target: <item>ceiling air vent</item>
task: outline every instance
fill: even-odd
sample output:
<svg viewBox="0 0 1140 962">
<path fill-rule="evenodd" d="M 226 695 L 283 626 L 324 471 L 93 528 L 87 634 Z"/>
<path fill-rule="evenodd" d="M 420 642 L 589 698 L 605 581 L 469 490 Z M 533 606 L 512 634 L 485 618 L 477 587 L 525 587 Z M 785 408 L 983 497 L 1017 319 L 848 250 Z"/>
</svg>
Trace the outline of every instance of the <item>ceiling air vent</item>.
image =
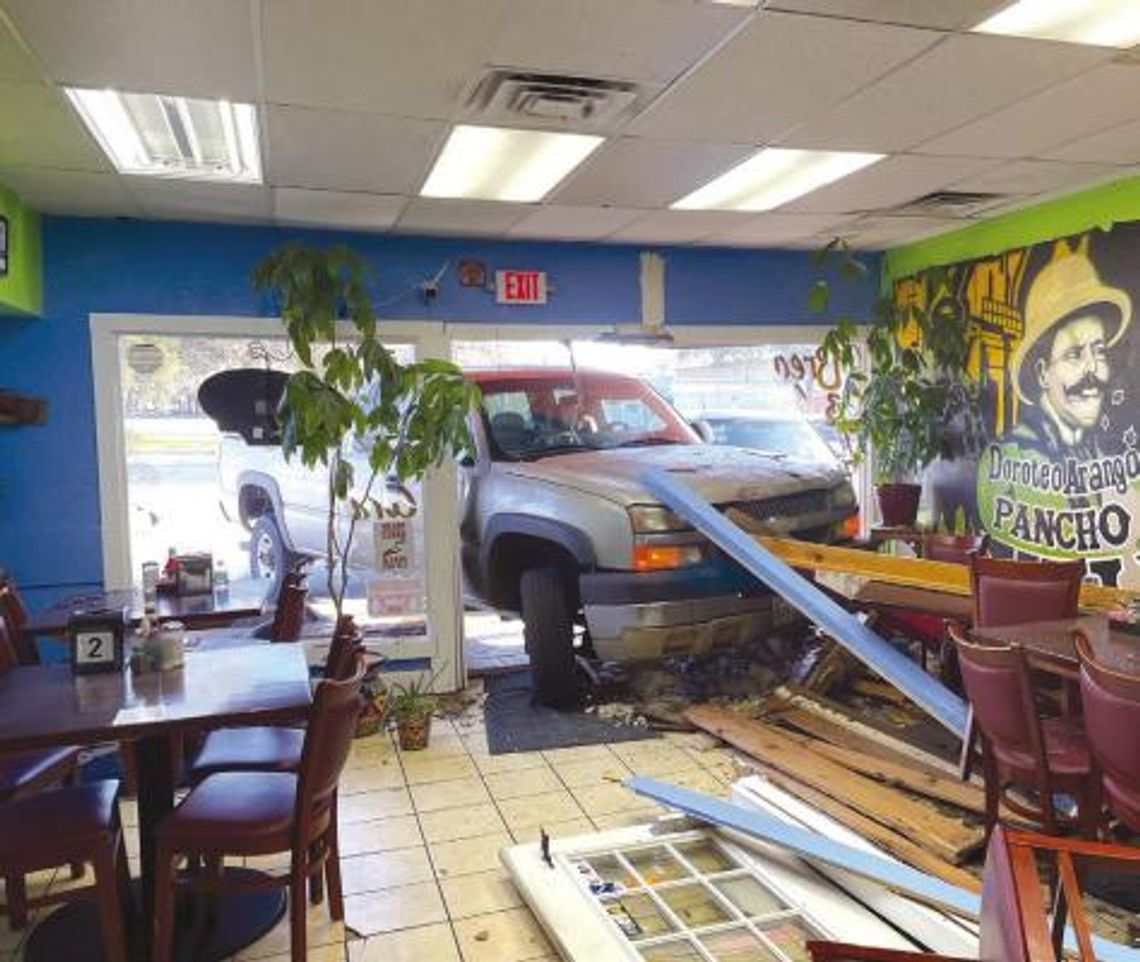
<svg viewBox="0 0 1140 962">
<path fill-rule="evenodd" d="M 998 193 L 944 190 L 930 193 L 892 209 L 892 213 L 913 214 L 948 217 L 969 217 L 1009 200 L 1009 195 Z"/>
<path fill-rule="evenodd" d="M 631 113 L 641 96 L 636 84 L 622 81 L 496 69 L 482 77 L 468 100 L 468 110 L 483 122 L 510 125 L 570 127 L 576 130 L 588 130 L 610 125 Z"/>
</svg>

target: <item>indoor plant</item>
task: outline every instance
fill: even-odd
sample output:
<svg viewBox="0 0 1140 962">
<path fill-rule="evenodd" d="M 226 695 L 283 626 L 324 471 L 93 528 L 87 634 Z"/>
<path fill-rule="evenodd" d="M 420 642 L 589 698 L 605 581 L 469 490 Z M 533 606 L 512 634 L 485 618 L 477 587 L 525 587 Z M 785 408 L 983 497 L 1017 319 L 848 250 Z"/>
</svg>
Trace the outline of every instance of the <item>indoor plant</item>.
<svg viewBox="0 0 1140 962">
<path fill-rule="evenodd" d="M 936 299 L 934 310 L 912 299 L 883 296 L 877 300 L 872 318 L 864 327 L 851 317 L 839 317 L 820 345 L 821 360 L 838 362 L 847 375 L 836 409 L 835 424 L 852 439 L 856 462 L 870 457 L 884 526 L 915 524 L 924 469 L 938 457 L 975 454 L 984 446 L 985 432 L 979 409 L 980 383 L 967 369 L 976 337 L 966 314 L 951 296 Z M 830 303 L 830 269 L 849 281 L 866 281 L 867 269 L 842 240 L 836 238 L 814 257 L 824 275 L 814 284 L 808 302 L 812 310 L 825 313 Z M 947 288 L 945 272 L 934 269 L 923 279 L 927 290 L 942 291 Z M 865 348 L 866 368 L 859 364 L 860 343 Z"/>
<path fill-rule="evenodd" d="M 275 251 L 252 272 L 255 289 L 273 298 L 300 366 L 286 381 L 278 413 L 285 458 L 299 457 L 307 468 L 325 468 L 327 481 L 326 546 L 327 583 L 339 626 L 342 622 L 350 554 L 357 525 L 375 515 L 383 505 L 373 491 L 379 478 L 382 492 L 394 481 L 401 485 L 420 480 L 430 468 L 465 451 L 469 440 L 467 417 L 479 394 L 451 362 L 429 359 L 401 365 L 381 341 L 368 285 L 369 265 L 360 255 L 341 245 L 324 250 L 294 243 Z M 350 443 L 366 450 L 364 477 L 359 477 L 347 450 Z"/>
<path fill-rule="evenodd" d="M 437 706 L 437 700 L 430 692 L 435 676 L 425 682 L 422 676 L 405 683 L 394 683 L 391 687 L 388 700 L 388 714 L 396 723 L 399 747 L 403 751 L 425 750 L 429 745 L 432 716 Z"/>
</svg>

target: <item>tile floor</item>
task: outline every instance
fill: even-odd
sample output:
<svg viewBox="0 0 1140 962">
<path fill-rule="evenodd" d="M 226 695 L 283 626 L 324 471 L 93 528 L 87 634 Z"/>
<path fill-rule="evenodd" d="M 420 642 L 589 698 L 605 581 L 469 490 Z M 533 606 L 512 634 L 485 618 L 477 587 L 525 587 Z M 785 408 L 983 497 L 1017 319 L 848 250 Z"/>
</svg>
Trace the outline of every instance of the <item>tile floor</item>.
<svg viewBox="0 0 1140 962">
<path fill-rule="evenodd" d="M 728 785 L 741 771 L 731 752 L 702 735 L 666 735 L 660 739 L 496 756 L 489 755 L 480 709 L 472 708 L 467 715 L 435 720 L 429 750 L 401 754 L 385 732 L 356 742 L 342 780 L 340 806 L 342 865 L 346 907 L 345 923 L 331 924 L 325 906 L 309 907 L 310 962 L 523 962 L 554 959 L 556 955 L 499 862 L 499 849 L 515 843 L 537 842 L 540 824 L 555 837 L 653 820 L 662 810 L 625 789 L 619 782 L 632 773 L 650 775 L 715 794 L 726 794 Z M 288 962 L 288 930 L 284 920 L 272 933 L 240 954 L 237 961 Z M 0 918 L 0 962 L 17 962 L 23 933 L 12 933 Z M 29 886 L 67 885 L 68 871 L 39 875 Z M 133 802 L 124 802 L 124 823 L 134 825 Z M 281 864 L 279 857 L 257 860 L 258 867 L 270 869 Z M 129 850 L 134 856 L 138 843 L 129 836 Z"/>
</svg>

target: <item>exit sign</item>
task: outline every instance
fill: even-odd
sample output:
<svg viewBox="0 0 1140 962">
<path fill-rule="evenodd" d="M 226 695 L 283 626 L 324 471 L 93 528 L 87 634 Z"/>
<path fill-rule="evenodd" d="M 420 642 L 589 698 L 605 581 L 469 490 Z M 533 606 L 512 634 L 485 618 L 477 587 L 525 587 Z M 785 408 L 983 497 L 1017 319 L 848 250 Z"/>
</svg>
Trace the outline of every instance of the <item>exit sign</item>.
<svg viewBox="0 0 1140 962">
<path fill-rule="evenodd" d="M 496 272 L 496 299 L 499 304 L 547 304 L 547 281 L 545 271 L 536 271 L 503 270 Z"/>
</svg>

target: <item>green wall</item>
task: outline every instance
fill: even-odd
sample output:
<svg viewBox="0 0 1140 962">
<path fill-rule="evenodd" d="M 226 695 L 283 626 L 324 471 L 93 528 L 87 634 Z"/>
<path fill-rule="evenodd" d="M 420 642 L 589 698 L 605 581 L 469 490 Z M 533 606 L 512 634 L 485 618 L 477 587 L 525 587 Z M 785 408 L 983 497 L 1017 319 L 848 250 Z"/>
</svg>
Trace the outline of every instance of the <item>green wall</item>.
<svg viewBox="0 0 1140 962">
<path fill-rule="evenodd" d="M 976 223 L 962 229 L 887 251 L 884 260 L 884 275 L 887 281 L 910 276 L 927 267 L 957 263 L 1096 228 L 1109 229 L 1114 223 L 1140 220 L 1140 177 L 1130 177 L 1028 208 Z"/>
<path fill-rule="evenodd" d="M 38 214 L 24 205 L 14 193 L 0 185 L 0 215 L 8 220 L 8 270 L 6 276 L 0 276 L 0 314 L 39 315 L 42 311 L 42 262 L 40 220 Z"/>
</svg>

